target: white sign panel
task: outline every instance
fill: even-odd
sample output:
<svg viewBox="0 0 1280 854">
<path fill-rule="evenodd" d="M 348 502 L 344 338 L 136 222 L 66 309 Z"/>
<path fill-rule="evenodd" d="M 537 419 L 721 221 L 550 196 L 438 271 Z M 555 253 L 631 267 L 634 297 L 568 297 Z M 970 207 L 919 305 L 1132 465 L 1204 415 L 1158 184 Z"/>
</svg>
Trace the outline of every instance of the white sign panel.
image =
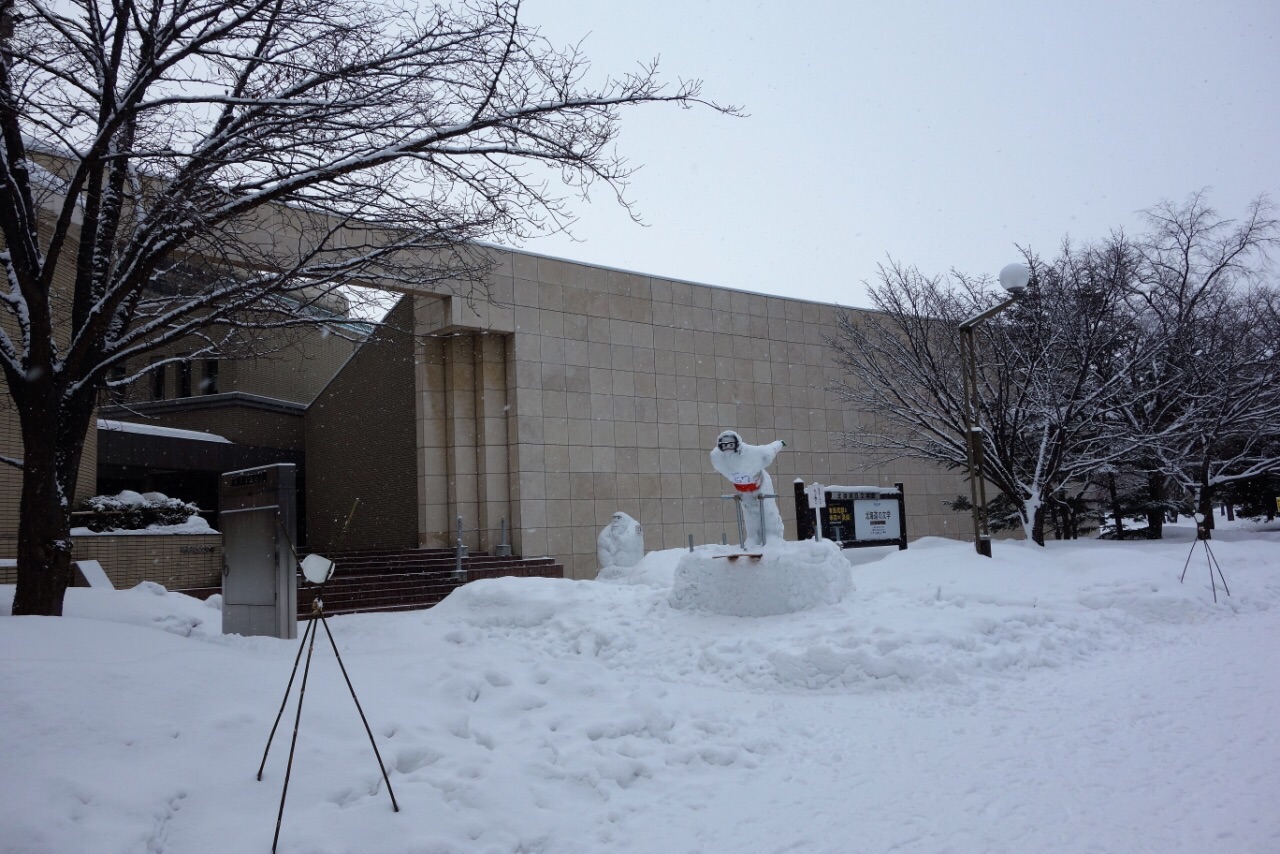
<svg viewBox="0 0 1280 854">
<path fill-rule="evenodd" d="M 824 487 L 819 483 L 814 483 L 806 486 L 806 491 L 808 499 L 808 505 L 810 509 L 820 509 L 826 507 L 826 495 Z"/>
<path fill-rule="evenodd" d="M 899 506 L 897 500 L 854 500 L 854 523 L 856 540 L 898 540 L 901 536 L 901 521 L 899 515 Z"/>
<path fill-rule="evenodd" d="M 115 590 L 114 586 L 106 574 L 99 561 L 95 560 L 78 560 L 73 563 L 90 587 Z"/>
</svg>

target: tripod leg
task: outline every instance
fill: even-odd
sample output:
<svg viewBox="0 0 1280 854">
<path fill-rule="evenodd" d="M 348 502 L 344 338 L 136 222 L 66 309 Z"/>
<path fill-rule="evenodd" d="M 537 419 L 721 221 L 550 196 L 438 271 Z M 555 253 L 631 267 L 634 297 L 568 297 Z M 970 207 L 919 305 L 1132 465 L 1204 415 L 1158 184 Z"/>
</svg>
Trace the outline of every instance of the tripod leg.
<svg viewBox="0 0 1280 854">
<path fill-rule="evenodd" d="M 282 791 L 272 849 L 273 854 L 276 852 L 281 826 L 284 807 L 291 775 L 292 764 L 294 758 L 302 708 L 316 634 L 313 626 L 311 630 L 303 673 L 295 719 L 295 723 Z"/>
<path fill-rule="evenodd" d="M 1198 540 L 1193 542 L 1185 562 L 1184 563 L 1184 568 L 1180 577 L 1180 583 L 1184 583 L 1187 570 L 1190 561 L 1194 553 L 1194 548 Z"/>
<path fill-rule="evenodd" d="M 307 646 L 308 633 L 312 632 L 314 628 L 314 620 L 308 624 L 300 643 L 299 648 L 280 708 L 273 724 L 257 775 L 257 780 L 261 781 L 268 753 L 284 711 L 297 671 L 298 665 L 301 660 L 303 651 Z"/>
<path fill-rule="evenodd" d="M 1209 573 L 1214 604 L 1217 604 L 1216 589 L 1216 582 L 1214 577 L 1212 557 L 1207 541 L 1203 541 L 1206 554 L 1206 561 Z"/>
<path fill-rule="evenodd" d="M 1219 579 L 1223 581 L 1224 590 L 1229 597 L 1231 594 L 1221 570 L 1220 565 L 1215 556 L 1209 548 L 1206 541 L 1206 549 L 1211 565 L 1211 580 L 1213 570 L 1216 569 Z"/>
<path fill-rule="evenodd" d="M 335 641 L 327 624 L 327 620 L 321 613 L 320 620 L 324 627 L 345 680 L 367 733 L 385 783 L 395 812 L 399 810 L 387 773 L 375 740 L 340 655 Z"/>
</svg>

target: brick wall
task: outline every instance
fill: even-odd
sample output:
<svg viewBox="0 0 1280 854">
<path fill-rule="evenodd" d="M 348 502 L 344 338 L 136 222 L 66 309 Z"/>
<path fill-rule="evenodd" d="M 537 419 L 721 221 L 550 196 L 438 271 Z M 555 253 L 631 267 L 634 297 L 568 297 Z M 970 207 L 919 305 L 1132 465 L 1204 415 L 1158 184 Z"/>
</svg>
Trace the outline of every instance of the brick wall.
<svg viewBox="0 0 1280 854">
<path fill-rule="evenodd" d="M 21 491 L 21 473 L 15 468 L 6 464 L 0 464 L 0 558 L 11 558 L 16 555 Z M 0 455 L 20 459 L 22 455 L 22 443 L 17 413 L 13 409 L 4 378 L 0 375 Z M 96 493 L 97 433 L 92 419 L 86 438 L 75 494 L 76 499 L 87 498 Z"/>
<path fill-rule="evenodd" d="M 15 468 L 6 464 L 0 464 L 0 558 L 13 558 L 16 554 L 16 538 L 18 526 L 21 479 L 20 472 Z M 21 458 L 22 445 L 17 414 L 13 411 L 4 377 L 0 374 L 0 455 L 12 458 Z"/>
<path fill-rule="evenodd" d="M 220 586 L 223 560 L 222 534 L 176 535 L 128 535 L 95 535 L 74 537 L 73 559 L 78 560 L 97 559 L 117 589 L 131 588 L 144 581 L 152 581 L 172 590 L 197 587 Z"/>
<path fill-rule="evenodd" d="M 374 545 L 415 547 L 418 542 L 413 348 L 411 334 L 413 319 L 411 299 L 403 299 L 385 320 L 386 325 L 367 341 L 309 407 L 305 417 L 307 479 L 306 492 L 309 545 L 312 549 L 332 549 L 357 497 L 361 501 L 342 544 L 345 548 Z"/>
</svg>

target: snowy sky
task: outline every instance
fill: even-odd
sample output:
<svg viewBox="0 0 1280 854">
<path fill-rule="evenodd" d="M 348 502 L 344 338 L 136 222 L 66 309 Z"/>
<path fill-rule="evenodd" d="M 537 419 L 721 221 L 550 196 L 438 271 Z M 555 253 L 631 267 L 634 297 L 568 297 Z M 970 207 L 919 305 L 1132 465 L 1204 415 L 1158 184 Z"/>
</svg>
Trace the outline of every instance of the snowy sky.
<svg viewBox="0 0 1280 854">
<path fill-rule="evenodd" d="M 651 0 L 647 2 L 527 0 L 523 16 L 558 43 L 580 40 L 598 72 L 630 70 L 634 62 L 660 55 L 666 76 L 702 78 L 709 97 L 745 106 L 749 119 L 653 106 L 626 114 L 620 151 L 643 168 L 630 192 L 649 228 L 635 227 L 604 193 L 579 210 L 578 244 L 560 236 L 529 243 L 530 251 L 699 282 L 864 306 L 863 284 L 888 255 L 929 272 L 994 273 L 1017 256 L 1015 244 L 1051 255 L 1065 234 L 1079 241 L 1103 236 L 1113 227 L 1135 228 L 1140 209 L 1208 187 L 1212 206 L 1234 218 L 1260 192 L 1280 198 L 1280 117 L 1275 86 L 1280 77 L 1280 5 L 1271 0 L 1078 0 L 1074 3 L 1020 2 L 730 2 L 726 0 Z"/>
</svg>

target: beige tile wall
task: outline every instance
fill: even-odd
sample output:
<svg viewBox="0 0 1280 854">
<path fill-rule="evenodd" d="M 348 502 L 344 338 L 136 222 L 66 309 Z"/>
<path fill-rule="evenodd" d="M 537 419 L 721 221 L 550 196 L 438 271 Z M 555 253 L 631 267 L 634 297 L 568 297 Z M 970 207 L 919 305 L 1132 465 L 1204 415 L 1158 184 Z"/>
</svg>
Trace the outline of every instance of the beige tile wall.
<svg viewBox="0 0 1280 854">
<path fill-rule="evenodd" d="M 220 534 L 196 535 L 96 535 L 74 537 L 74 560 L 94 559 L 101 563 L 108 577 L 117 589 L 127 589 L 145 581 L 155 582 L 171 590 L 201 587 L 220 586 L 223 560 L 222 539 Z"/>
<path fill-rule="evenodd" d="M 765 443 L 781 437 L 789 445 L 770 469 L 790 536 L 794 536 L 793 480 L 885 486 L 905 482 L 910 535 L 963 533 L 963 518 L 943 508 L 940 501 L 963 492 L 963 478 L 908 461 L 893 466 L 863 467 L 863 459 L 839 447 L 838 433 L 857 426 L 857 418 L 824 390 L 838 375 L 823 337 L 835 333 L 833 306 L 692 284 L 512 252 L 497 272 L 511 281 L 514 328 L 507 369 L 511 389 L 512 491 L 519 525 L 518 546 L 525 555 L 547 553 L 560 557 L 573 577 L 594 577 L 596 536 L 615 511 L 623 510 L 643 522 L 647 549 L 680 547 L 691 533 L 698 544 L 737 536 L 731 504 L 720 499 L 726 484 L 710 467 L 707 455 L 719 430 L 737 428 L 748 442 Z"/>
<path fill-rule="evenodd" d="M 469 548 L 490 551 L 500 542 L 503 520 L 514 527 L 513 495 L 518 494 L 519 480 L 512 477 L 511 423 L 508 374 L 510 336 L 506 334 L 458 330 L 439 332 L 440 300 L 419 297 L 415 305 L 416 329 L 414 349 L 419 487 L 419 543 L 427 547 L 449 547 L 456 542 L 456 518 L 463 517 L 465 543 Z"/>
</svg>

